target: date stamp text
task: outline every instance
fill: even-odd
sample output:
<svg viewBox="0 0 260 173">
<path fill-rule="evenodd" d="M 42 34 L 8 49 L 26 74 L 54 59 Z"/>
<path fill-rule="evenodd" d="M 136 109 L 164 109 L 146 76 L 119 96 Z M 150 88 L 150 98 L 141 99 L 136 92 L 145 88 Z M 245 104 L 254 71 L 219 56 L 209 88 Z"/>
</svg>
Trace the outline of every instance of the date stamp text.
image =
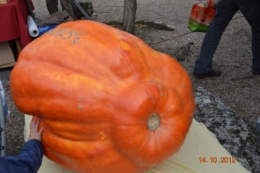
<svg viewBox="0 0 260 173">
<path fill-rule="evenodd" d="M 210 158 L 204 157 L 200 157 L 198 159 L 200 164 L 201 163 L 236 163 L 237 159 L 234 157 L 208 157 Z"/>
</svg>

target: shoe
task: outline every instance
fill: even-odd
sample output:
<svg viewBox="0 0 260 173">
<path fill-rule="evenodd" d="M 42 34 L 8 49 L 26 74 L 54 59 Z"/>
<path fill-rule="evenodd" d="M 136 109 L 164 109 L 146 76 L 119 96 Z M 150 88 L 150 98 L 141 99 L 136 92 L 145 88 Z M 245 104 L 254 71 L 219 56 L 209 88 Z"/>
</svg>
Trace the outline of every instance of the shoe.
<svg viewBox="0 0 260 173">
<path fill-rule="evenodd" d="M 252 74 L 256 75 L 260 75 L 260 71 L 256 71 L 252 70 Z"/>
<path fill-rule="evenodd" d="M 202 79 L 208 77 L 217 77 L 221 75 L 221 71 L 219 70 L 214 70 L 214 69 L 209 72 L 210 73 L 198 74 L 194 73 L 194 77 L 198 79 Z"/>
</svg>

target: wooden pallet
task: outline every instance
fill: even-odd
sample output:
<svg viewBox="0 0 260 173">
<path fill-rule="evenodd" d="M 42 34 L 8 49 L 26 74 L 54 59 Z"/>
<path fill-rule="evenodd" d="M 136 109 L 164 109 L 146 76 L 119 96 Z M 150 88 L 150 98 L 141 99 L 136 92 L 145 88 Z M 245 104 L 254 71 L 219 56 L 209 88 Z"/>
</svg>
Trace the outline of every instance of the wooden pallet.
<svg viewBox="0 0 260 173">
<path fill-rule="evenodd" d="M 3 64 L 5 65 L 0 65 L 0 69 L 11 67 L 12 67 L 17 63 L 15 62 L 11 62 L 13 63 Z"/>
</svg>

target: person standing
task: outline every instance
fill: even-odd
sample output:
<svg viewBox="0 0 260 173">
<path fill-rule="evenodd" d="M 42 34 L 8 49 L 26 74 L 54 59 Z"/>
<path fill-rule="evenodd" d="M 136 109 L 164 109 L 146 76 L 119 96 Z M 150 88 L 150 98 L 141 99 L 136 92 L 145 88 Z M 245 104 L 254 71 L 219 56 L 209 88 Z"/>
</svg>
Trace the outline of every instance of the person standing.
<svg viewBox="0 0 260 173">
<path fill-rule="evenodd" d="M 58 0 L 46 0 L 46 4 L 49 14 L 51 15 L 56 12 L 58 11 Z M 62 9 L 62 10 L 66 10 L 71 17 L 73 14 L 71 4 L 71 0 L 60 0 L 61 5 Z"/>
<path fill-rule="evenodd" d="M 225 29 L 237 11 L 240 10 L 251 27 L 252 33 L 252 51 L 253 55 L 252 64 L 252 70 L 251 72 L 255 75 L 260 75 L 260 0 L 219 0 L 217 7 L 216 13 L 207 31 L 203 41 L 200 53 L 196 61 L 195 60 L 195 65 L 193 73 L 195 77 L 201 79 L 207 77 L 216 77 L 221 75 L 221 71 L 212 68 L 212 60 L 215 52 L 219 44 L 222 35 Z"/>
</svg>

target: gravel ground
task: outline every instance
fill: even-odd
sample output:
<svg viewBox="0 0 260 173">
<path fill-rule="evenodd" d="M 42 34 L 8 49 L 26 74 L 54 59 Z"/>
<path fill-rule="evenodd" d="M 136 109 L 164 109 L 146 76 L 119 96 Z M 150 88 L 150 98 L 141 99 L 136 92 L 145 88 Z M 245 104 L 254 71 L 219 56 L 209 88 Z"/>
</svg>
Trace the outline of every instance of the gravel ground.
<svg viewBox="0 0 260 173">
<path fill-rule="evenodd" d="M 1 79 L 5 92 L 5 96 L 7 105 L 9 110 L 10 110 L 10 114 L 7 120 L 6 125 L 6 155 L 16 155 L 21 148 L 24 142 L 23 127 L 24 129 L 24 114 L 17 109 L 13 102 L 11 95 L 10 87 L 9 82 L 10 73 L 12 69 L 13 68 L 7 68 L 5 69 L 1 69 L 0 71 Z"/>
<path fill-rule="evenodd" d="M 213 94 L 219 97 L 224 103 L 232 108 L 248 125 L 253 127 L 260 116 L 260 76 L 255 76 L 250 73 L 252 56 L 251 47 L 251 31 L 250 27 L 242 16 L 240 12 L 237 13 L 227 28 L 223 36 L 214 58 L 214 67 L 221 70 L 223 73 L 219 78 L 211 78 L 199 80 L 193 78 L 192 73 L 195 59 L 198 55 L 203 38 L 206 33 L 192 33 L 187 29 L 187 24 L 191 7 L 195 1 L 191 0 L 181 1 L 163 0 L 138 0 L 137 21 L 157 21 L 174 26 L 174 31 L 161 30 L 150 28 L 137 28 L 136 35 L 142 39 L 156 50 L 163 52 L 178 58 L 191 77 L 194 87 L 201 86 Z M 9 76 L 12 68 L 9 68 L 0 70 L 1 79 L 5 88 L 7 101 L 11 114 L 7 122 L 7 154 L 12 155 L 17 154 L 23 143 L 23 114 L 17 110 L 12 101 L 9 85 Z M 122 21 L 123 5 L 123 1 L 117 0 L 104 1 L 100 0 L 93 0 L 94 8 L 96 15 L 92 19 L 106 23 L 113 21 Z M 36 18 L 43 19 L 48 16 L 44 1 L 37 0 L 33 0 L 35 8 Z"/>
<path fill-rule="evenodd" d="M 147 28 L 137 29 L 136 35 L 142 39 L 156 50 L 166 53 L 174 57 L 181 56 L 181 64 L 183 65 L 190 75 L 194 86 L 203 86 L 205 89 L 218 96 L 239 115 L 252 126 L 255 126 L 257 120 L 260 115 L 260 76 L 251 75 L 251 63 L 252 59 L 251 44 L 251 29 L 250 27 L 240 12 L 237 13 L 226 29 L 218 48 L 215 54 L 213 66 L 217 69 L 220 69 L 223 73 L 220 77 L 197 80 L 193 78 L 192 73 L 195 61 L 199 53 L 200 49 L 205 33 L 191 33 L 188 28 L 187 24 L 190 13 L 190 9 L 195 2 L 192 0 L 181 1 L 163 0 L 138 0 L 137 19 L 139 21 L 158 21 L 175 27 L 174 31 L 159 30 Z M 115 0 L 106 1 L 98 0 L 93 0 L 95 13 L 97 14 L 96 20 L 101 22 L 122 21 L 123 5 L 123 1 Z"/>
</svg>

